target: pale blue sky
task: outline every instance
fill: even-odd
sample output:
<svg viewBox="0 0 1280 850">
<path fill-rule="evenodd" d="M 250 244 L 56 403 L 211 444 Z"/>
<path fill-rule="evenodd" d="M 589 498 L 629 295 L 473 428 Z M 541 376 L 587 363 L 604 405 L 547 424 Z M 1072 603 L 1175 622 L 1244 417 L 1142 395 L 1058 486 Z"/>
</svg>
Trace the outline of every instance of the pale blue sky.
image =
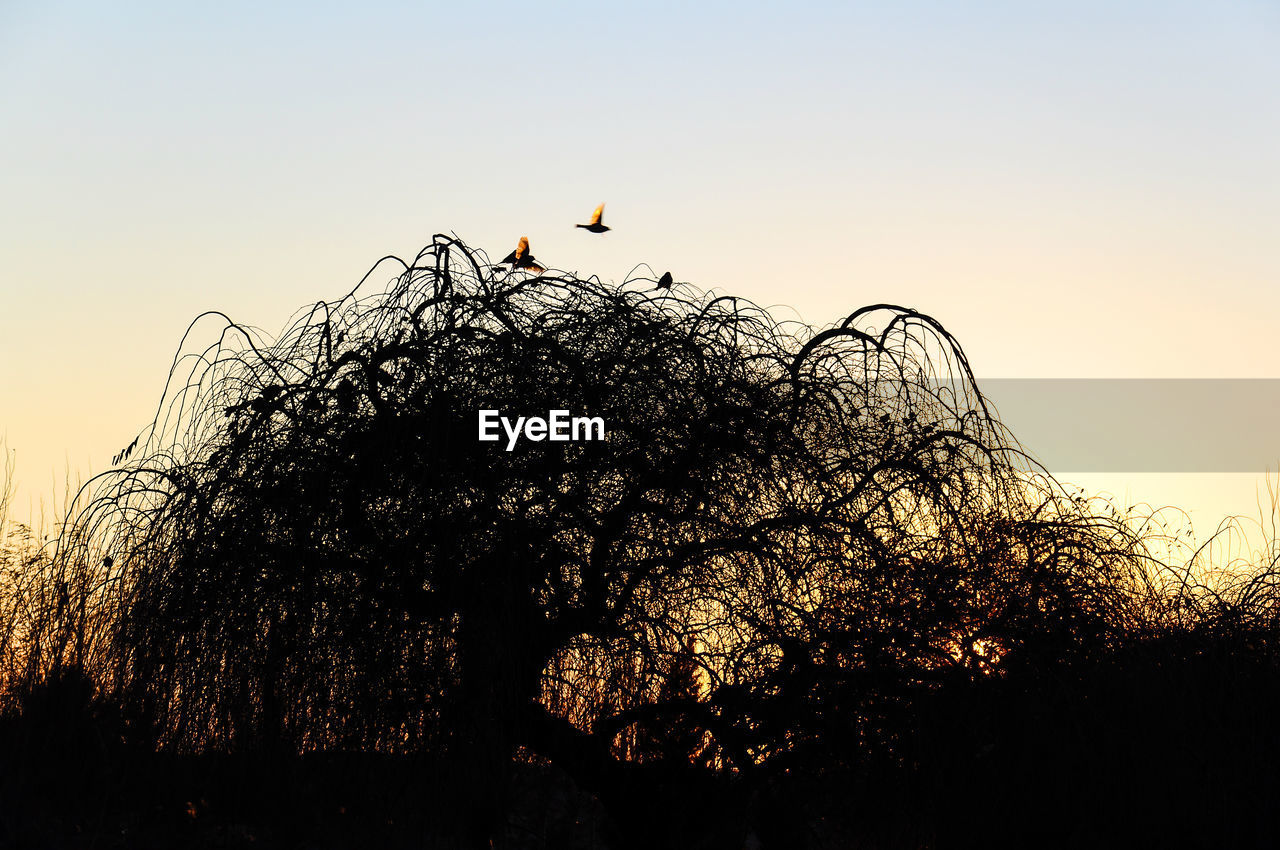
<svg viewBox="0 0 1280 850">
<path fill-rule="evenodd" d="M 1275 345 L 1280 279 L 1280 5 L 1257 2 L 664 4 L 289 4 L 70 3 L 9 0 L 0 10 L 0 421 L 29 500 L 47 492 L 63 467 L 98 472 L 149 416 L 180 332 L 198 311 L 218 307 L 247 322 L 275 330 L 299 305 L 345 292 L 376 257 L 411 253 L 447 229 L 499 257 L 527 234 L 540 260 L 616 280 L 640 262 L 826 323 L 866 303 L 893 301 L 930 311 L 961 339 L 980 374 L 993 376 L 1280 377 Z M 599 239 L 571 228 L 602 199 L 615 231 Z"/>
</svg>

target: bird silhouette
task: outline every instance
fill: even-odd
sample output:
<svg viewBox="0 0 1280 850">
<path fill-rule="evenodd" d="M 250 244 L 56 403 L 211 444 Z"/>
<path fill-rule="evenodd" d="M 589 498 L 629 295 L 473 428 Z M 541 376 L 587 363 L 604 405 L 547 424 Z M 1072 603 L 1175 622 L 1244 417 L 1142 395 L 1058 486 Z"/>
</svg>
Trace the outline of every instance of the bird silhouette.
<svg viewBox="0 0 1280 850">
<path fill-rule="evenodd" d="M 601 223 L 604 207 L 602 202 L 594 211 L 588 224 L 577 224 L 576 227 L 586 229 L 590 232 L 595 233 L 603 233 L 612 229 Z"/>
<path fill-rule="evenodd" d="M 661 276 L 656 285 L 656 289 L 663 290 L 670 290 L 673 284 L 673 278 L 670 272 L 668 271 Z"/>
<path fill-rule="evenodd" d="M 510 263 L 514 266 L 520 259 L 529 252 L 529 243 L 527 237 L 521 237 L 516 248 L 504 258 L 500 262 L 500 264 Z"/>
<path fill-rule="evenodd" d="M 513 269 L 524 269 L 539 273 L 545 270 L 542 266 L 538 265 L 530 250 L 528 237 L 521 236 L 516 249 L 501 261 L 501 264 L 510 263 Z"/>
</svg>

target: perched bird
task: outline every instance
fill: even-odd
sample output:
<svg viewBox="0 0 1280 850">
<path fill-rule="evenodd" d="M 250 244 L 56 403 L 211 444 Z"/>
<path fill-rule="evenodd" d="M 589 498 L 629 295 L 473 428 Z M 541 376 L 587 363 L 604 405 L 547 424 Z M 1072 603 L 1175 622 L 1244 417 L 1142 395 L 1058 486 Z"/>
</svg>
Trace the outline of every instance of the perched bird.
<svg viewBox="0 0 1280 850">
<path fill-rule="evenodd" d="M 673 277 L 669 271 L 663 274 L 657 282 L 656 289 L 662 290 L 671 288 L 673 284 Z"/>
<path fill-rule="evenodd" d="M 513 269 L 525 269 L 539 273 L 546 270 L 536 263 L 535 259 L 531 253 L 528 238 L 521 236 L 517 248 L 500 262 L 504 264 L 510 263 Z"/>
<path fill-rule="evenodd" d="M 588 224 L 577 224 L 576 227 L 586 229 L 593 233 L 603 233 L 612 229 L 601 223 L 604 207 L 602 202 L 594 211 Z"/>
</svg>

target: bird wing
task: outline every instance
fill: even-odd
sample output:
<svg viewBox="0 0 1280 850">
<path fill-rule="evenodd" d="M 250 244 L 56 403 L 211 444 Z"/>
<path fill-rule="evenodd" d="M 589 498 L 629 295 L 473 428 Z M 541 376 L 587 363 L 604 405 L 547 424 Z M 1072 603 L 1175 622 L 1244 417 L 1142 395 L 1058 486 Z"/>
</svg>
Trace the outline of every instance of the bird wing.
<svg viewBox="0 0 1280 850">
<path fill-rule="evenodd" d="M 519 241 L 518 246 L 515 252 L 515 259 L 518 261 L 529 255 L 530 251 L 529 241 L 527 237 L 522 237 Z"/>
<path fill-rule="evenodd" d="M 589 223 L 592 225 L 600 224 L 604 208 L 604 203 L 601 203 L 594 211 Z"/>
</svg>

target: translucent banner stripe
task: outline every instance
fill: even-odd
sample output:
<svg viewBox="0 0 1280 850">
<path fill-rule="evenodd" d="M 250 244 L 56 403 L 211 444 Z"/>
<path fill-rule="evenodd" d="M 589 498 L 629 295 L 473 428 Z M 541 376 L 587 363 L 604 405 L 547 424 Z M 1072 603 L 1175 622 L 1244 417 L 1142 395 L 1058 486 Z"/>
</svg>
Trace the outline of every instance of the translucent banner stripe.
<svg viewBox="0 0 1280 850">
<path fill-rule="evenodd" d="M 1052 472 L 1178 472 L 1252 473 L 1276 469 L 1280 462 L 1280 379 L 979 379 L 978 384 L 1001 420 L 1029 453 Z"/>
</svg>

